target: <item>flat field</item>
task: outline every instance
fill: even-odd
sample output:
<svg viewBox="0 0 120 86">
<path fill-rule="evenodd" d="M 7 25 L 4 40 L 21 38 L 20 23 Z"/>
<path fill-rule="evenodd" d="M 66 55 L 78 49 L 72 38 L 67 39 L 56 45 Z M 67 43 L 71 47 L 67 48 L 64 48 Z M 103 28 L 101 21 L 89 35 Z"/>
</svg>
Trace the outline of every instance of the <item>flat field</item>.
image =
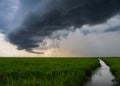
<svg viewBox="0 0 120 86">
<path fill-rule="evenodd" d="M 82 86 L 84 82 L 85 82 L 87 77 L 92 73 L 90 72 L 99 66 L 99 62 L 97 58 L 0 58 L 0 86 Z M 119 67 L 119 74 L 120 72 L 120 65 Z"/>
<path fill-rule="evenodd" d="M 115 76 L 116 77 L 116 81 L 120 84 L 120 58 L 106 58 L 102 59 L 110 66 L 112 72 Z"/>
</svg>

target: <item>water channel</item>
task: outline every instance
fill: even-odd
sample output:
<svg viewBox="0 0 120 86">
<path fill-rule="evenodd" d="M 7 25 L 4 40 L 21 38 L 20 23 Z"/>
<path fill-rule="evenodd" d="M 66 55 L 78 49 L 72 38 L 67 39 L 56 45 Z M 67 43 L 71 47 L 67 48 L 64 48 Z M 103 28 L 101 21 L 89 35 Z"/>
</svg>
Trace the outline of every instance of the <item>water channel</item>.
<svg viewBox="0 0 120 86">
<path fill-rule="evenodd" d="M 89 81 L 87 82 L 86 86 L 116 86 L 114 80 L 115 78 L 110 71 L 109 65 L 108 67 L 105 63 L 105 62 L 100 59 L 99 60 L 101 67 L 100 67 L 95 71 L 94 72 L 91 77 Z"/>
</svg>

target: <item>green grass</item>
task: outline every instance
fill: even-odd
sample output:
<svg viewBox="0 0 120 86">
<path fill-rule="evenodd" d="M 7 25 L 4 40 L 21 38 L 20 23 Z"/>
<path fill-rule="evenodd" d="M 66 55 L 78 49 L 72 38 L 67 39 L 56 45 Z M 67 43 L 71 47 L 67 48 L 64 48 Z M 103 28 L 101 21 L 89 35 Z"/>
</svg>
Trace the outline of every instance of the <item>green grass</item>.
<svg viewBox="0 0 120 86">
<path fill-rule="evenodd" d="M 99 62 L 98 62 L 97 58 L 61 58 L 9 58 L 0 58 L 0 86 L 82 86 L 86 79 L 90 74 L 92 70 L 99 66 Z"/>
<path fill-rule="evenodd" d="M 112 72 L 116 77 L 117 82 L 120 84 L 120 58 L 105 58 L 103 59 L 110 67 Z"/>
</svg>

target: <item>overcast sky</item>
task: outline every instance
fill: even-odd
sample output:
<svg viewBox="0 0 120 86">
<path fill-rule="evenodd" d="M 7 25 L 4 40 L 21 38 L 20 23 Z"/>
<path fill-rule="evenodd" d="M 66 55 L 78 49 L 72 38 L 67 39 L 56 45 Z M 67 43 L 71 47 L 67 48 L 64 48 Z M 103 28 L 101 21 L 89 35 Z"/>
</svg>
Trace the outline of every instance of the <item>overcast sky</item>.
<svg viewBox="0 0 120 86">
<path fill-rule="evenodd" d="M 120 0 L 0 0 L 0 56 L 9 57 L 13 57 L 11 56 L 18 57 L 22 56 L 25 57 L 39 57 L 43 56 L 47 57 L 52 56 L 62 57 L 67 56 L 76 57 L 91 56 L 89 57 L 95 56 L 99 57 L 100 56 L 120 56 Z"/>
</svg>

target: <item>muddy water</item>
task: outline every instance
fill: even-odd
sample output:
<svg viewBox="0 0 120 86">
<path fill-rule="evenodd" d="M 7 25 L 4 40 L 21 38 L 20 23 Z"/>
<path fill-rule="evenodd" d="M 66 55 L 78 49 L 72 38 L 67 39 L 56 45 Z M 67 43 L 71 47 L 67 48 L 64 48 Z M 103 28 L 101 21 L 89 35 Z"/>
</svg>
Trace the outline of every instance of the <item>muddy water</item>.
<svg viewBox="0 0 120 86">
<path fill-rule="evenodd" d="M 115 86 L 115 82 L 113 82 L 114 78 L 115 77 L 111 74 L 110 69 L 100 58 L 99 60 L 101 67 L 98 68 L 93 74 L 90 80 L 91 81 L 87 81 L 89 82 L 85 85 L 88 86 Z"/>
</svg>

